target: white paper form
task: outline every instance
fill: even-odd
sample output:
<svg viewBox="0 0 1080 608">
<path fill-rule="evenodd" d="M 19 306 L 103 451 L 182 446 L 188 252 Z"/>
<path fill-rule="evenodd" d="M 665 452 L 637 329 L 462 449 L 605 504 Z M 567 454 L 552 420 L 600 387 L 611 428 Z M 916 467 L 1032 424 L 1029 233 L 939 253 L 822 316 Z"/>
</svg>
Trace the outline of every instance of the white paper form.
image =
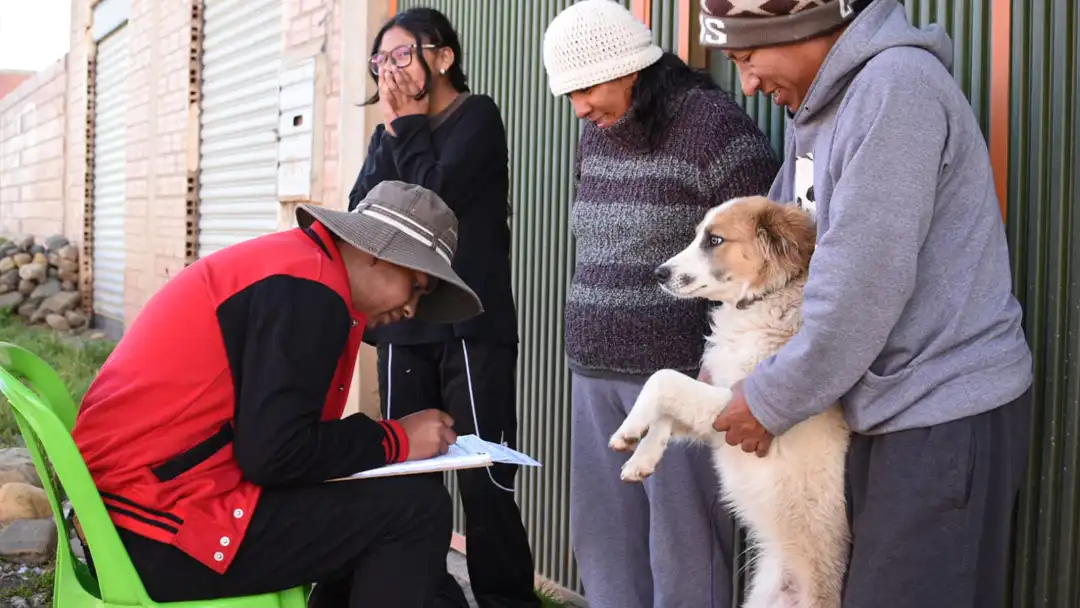
<svg viewBox="0 0 1080 608">
<path fill-rule="evenodd" d="M 490 466 L 494 462 L 517 464 L 523 466 L 542 466 L 539 462 L 524 454 L 505 446 L 482 440 L 475 435 L 463 435 L 458 437 L 456 443 L 450 447 L 446 454 L 427 459 L 387 465 L 352 475 L 341 479 L 362 479 L 446 471 Z"/>
</svg>

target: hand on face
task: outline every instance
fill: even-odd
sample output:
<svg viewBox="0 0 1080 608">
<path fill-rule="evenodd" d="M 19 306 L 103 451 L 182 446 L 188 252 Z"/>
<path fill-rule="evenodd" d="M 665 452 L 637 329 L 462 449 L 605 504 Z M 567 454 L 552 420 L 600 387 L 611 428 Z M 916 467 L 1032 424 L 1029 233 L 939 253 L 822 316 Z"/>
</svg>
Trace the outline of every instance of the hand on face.
<svg viewBox="0 0 1080 608">
<path fill-rule="evenodd" d="M 420 100 L 415 99 L 421 89 L 414 79 L 405 70 L 388 69 L 380 72 L 380 102 L 387 125 L 395 119 L 402 116 L 417 115 L 427 115 L 429 107 L 429 95 L 425 94 Z"/>
<path fill-rule="evenodd" d="M 381 71 L 378 78 L 379 106 L 382 113 L 386 130 L 392 135 L 397 136 L 392 127 L 392 123 L 398 116 L 392 101 L 392 94 L 387 87 L 387 70 Z"/>
</svg>

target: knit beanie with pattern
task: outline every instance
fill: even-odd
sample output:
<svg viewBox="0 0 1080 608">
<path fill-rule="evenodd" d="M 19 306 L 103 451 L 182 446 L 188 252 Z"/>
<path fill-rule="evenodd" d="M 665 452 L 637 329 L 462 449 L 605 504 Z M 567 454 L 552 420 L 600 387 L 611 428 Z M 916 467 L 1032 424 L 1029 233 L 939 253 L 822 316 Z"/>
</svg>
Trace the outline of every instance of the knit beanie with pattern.
<svg viewBox="0 0 1080 608">
<path fill-rule="evenodd" d="M 847 24 L 874 0 L 701 0 L 701 15 L 700 42 L 705 48 L 724 49 L 747 49 L 795 43 L 828 34 Z"/>
<path fill-rule="evenodd" d="M 663 50 L 653 42 L 650 29 L 614 0 L 582 0 L 571 5 L 557 15 L 548 26 L 543 38 L 543 58 L 552 94 L 558 96 L 619 78 L 649 67 L 663 56 Z"/>
</svg>

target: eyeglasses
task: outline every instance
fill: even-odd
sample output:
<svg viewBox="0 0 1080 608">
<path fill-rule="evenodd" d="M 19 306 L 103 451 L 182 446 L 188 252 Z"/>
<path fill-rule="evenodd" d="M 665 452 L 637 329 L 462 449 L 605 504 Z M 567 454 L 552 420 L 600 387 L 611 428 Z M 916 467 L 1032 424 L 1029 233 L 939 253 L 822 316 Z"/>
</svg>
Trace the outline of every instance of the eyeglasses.
<svg viewBox="0 0 1080 608">
<path fill-rule="evenodd" d="M 437 49 L 441 45 L 431 44 L 425 44 L 419 45 L 413 44 L 411 45 L 403 45 L 390 50 L 389 52 L 382 52 L 374 54 L 369 60 L 369 66 L 373 74 L 378 76 L 381 68 L 388 58 L 396 68 L 402 69 L 407 67 L 411 64 L 414 54 L 414 49 Z"/>
</svg>

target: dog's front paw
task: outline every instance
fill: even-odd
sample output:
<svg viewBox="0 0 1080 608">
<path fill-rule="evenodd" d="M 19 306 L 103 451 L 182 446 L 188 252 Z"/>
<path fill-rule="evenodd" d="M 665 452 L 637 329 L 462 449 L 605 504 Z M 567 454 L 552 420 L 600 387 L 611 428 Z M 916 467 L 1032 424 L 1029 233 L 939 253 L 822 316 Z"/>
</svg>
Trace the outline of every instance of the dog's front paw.
<svg viewBox="0 0 1080 608">
<path fill-rule="evenodd" d="M 621 426 L 612 436 L 609 441 L 609 447 L 617 452 L 628 452 L 633 451 L 645 434 L 647 434 L 647 429 L 643 432 L 639 433 L 635 433 L 629 430 L 624 430 Z"/>
<path fill-rule="evenodd" d="M 614 450 L 620 452 L 632 451 L 644 437 L 648 434 L 650 426 L 656 421 L 656 408 L 653 402 L 640 398 L 622 423 L 609 440 L 609 447 Z"/>
<path fill-rule="evenodd" d="M 625 481 L 640 481 L 652 475 L 662 458 L 670 437 L 670 426 L 664 421 L 658 421 L 652 432 L 647 438 L 643 439 L 633 454 L 623 466 L 621 472 L 621 478 Z"/>
<path fill-rule="evenodd" d="M 634 450 L 641 440 L 647 435 L 651 416 L 647 415 L 652 411 L 644 407 L 635 406 L 609 440 L 609 447 L 618 452 L 626 452 Z"/>
<path fill-rule="evenodd" d="M 623 481 L 630 482 L 639 482 L 652 475 L 655 470 L 655 462 L 649 462 L 644 458 L 640 458 L 636 454 L 632 457 L 622 466 L 620 477 Z"/>
<path fill-rule="evenodd" d="M 632 451 L 637 442 L 636 440 L 632 441 L 628 438 L 622 437 L 617 434 L 612 436 L 609 442 L 609 447 L 616 452 L 627 452 Z"/>
</svg>

